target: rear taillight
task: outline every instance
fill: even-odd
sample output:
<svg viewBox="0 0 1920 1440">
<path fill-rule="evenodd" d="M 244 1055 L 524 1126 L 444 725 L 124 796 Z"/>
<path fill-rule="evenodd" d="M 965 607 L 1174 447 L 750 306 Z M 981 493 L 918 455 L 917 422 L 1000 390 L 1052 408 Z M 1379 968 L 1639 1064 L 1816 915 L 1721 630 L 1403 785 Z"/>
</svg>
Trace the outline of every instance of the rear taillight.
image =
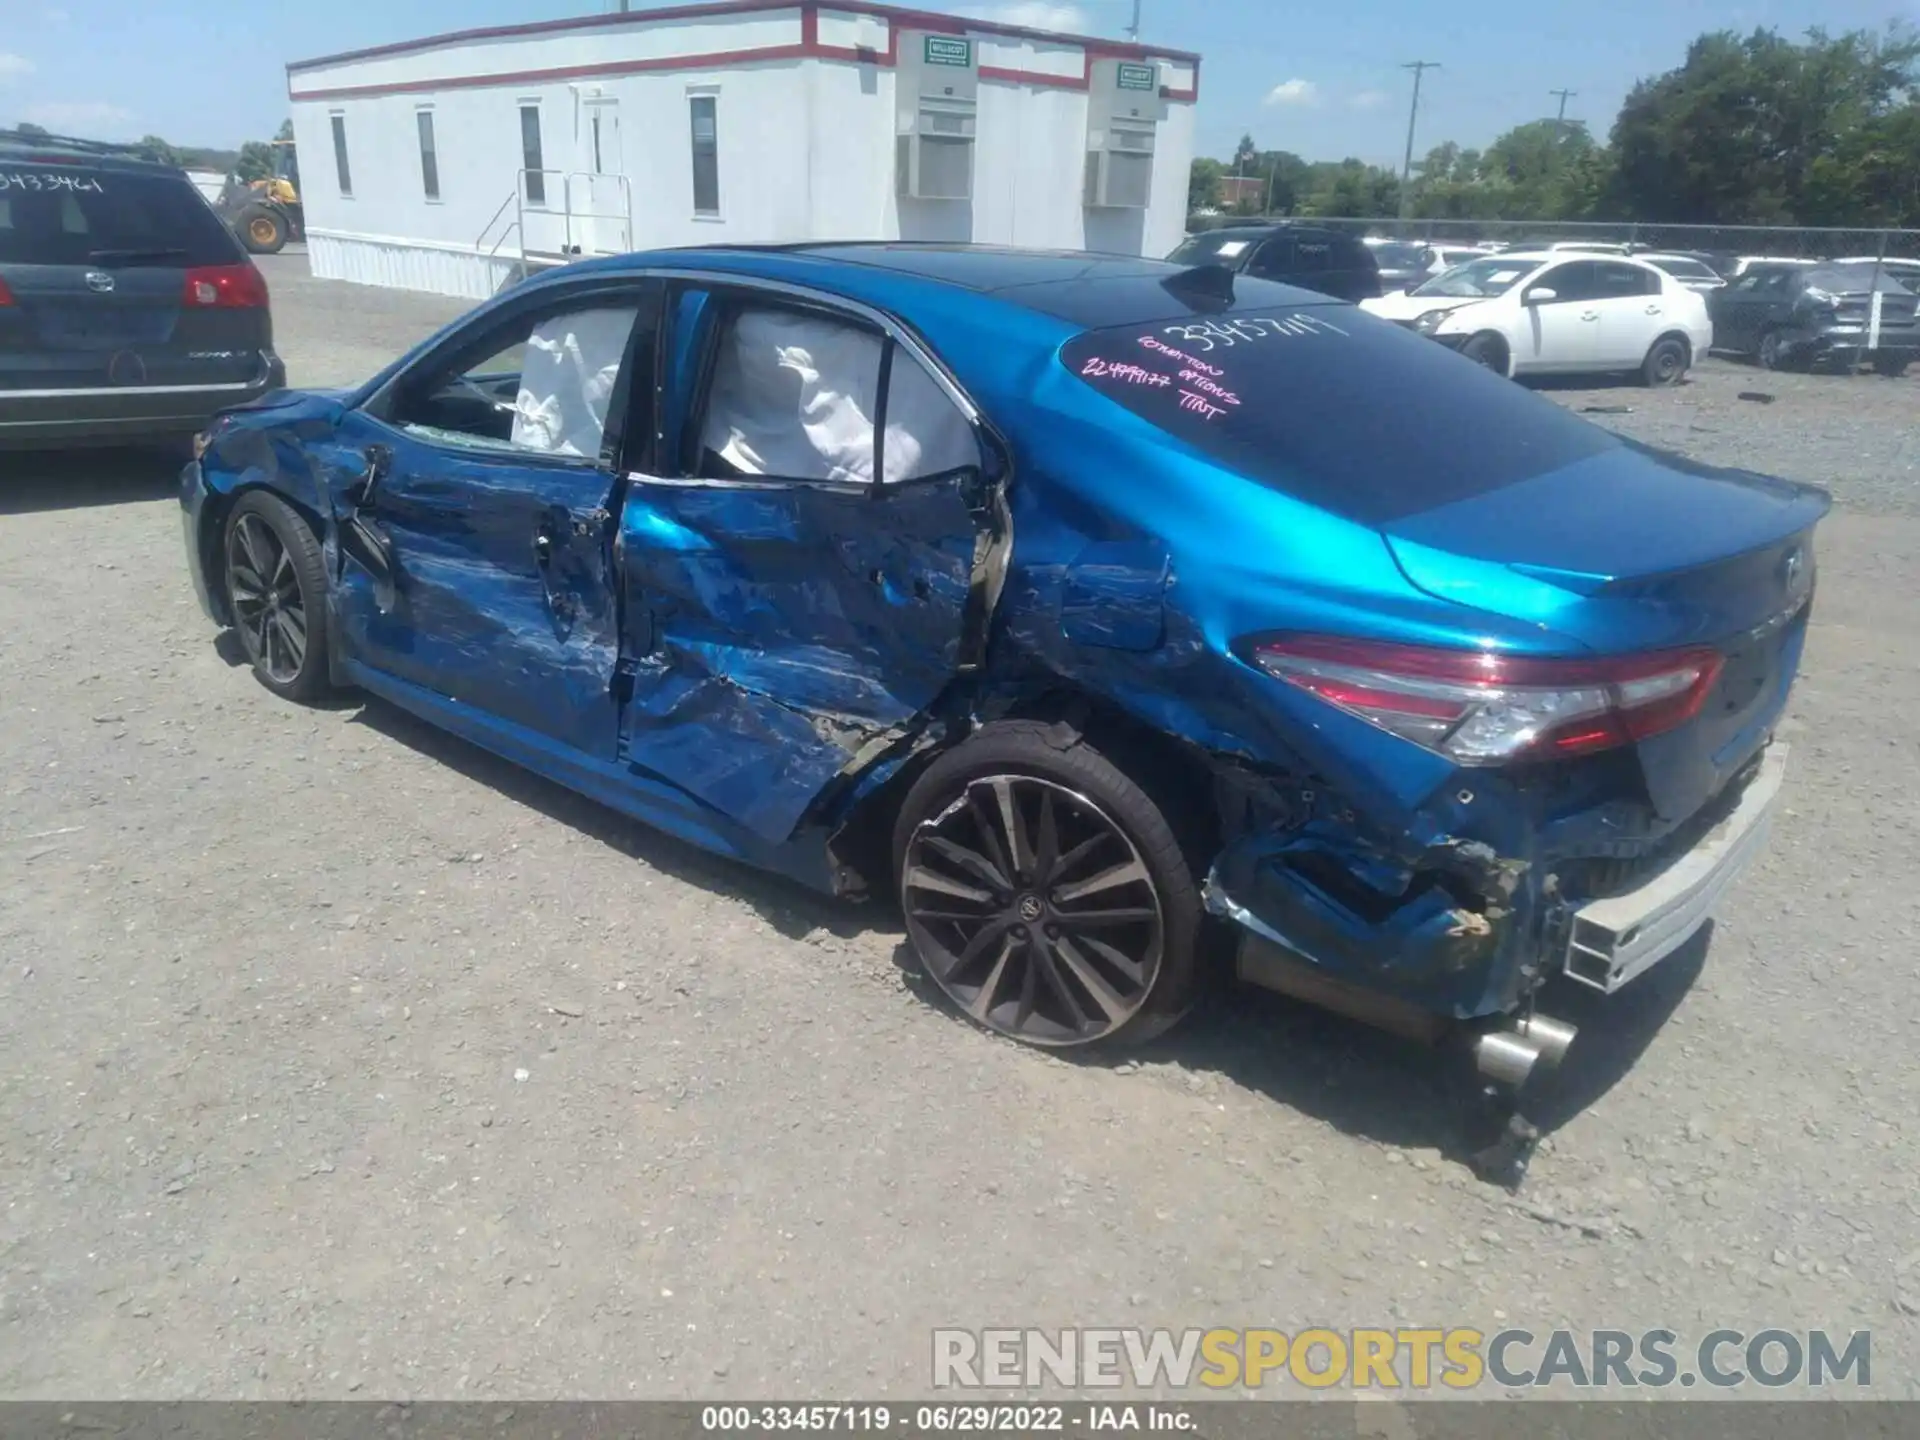
<svg viewBox="0 0 1920 1440">
<path fill-rule="evenodd" d="M 183 302 L 190 308 L 259 308 L 268 305 L 268 292 L 264 277 L 250 262 L 232 265 L 199 267 L 188 270 L 185 275 Z"/>
<path fill-rule="evenodd" d="M 1245 652 L 1263 670 L 1376 725 L 1464 765 L 1487 766 L 1581 755 L 1626 745 L 1674 729 L 1698 715 L 1719 674 L 1723 657 L 1708 647 L 1589 659 L 1542 659 L 1315 636 L 1279 636 L 1253 641 Z"/>
<path fill-rule="evenodd" d="M 0 306 L 10 306 L 14 304 L 14 298 L 12 293 L 4 280 L 0 278 Z"/>
</svg>

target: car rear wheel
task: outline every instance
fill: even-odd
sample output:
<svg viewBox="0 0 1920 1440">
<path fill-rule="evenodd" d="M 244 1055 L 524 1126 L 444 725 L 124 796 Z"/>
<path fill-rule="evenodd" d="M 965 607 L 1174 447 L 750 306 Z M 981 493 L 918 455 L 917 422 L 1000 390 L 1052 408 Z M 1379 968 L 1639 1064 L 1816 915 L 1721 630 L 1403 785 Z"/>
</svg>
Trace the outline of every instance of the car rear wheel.
<svg viewBox="0 0 1920 1440">
<path fill-rule="evenodd" d="M 1779 330 L 1770 330 L 1761 335 L 1756 359 L 1762 368 L 1772 371 L 1784 371 L 1793 368 L 1791 354 Z"/>
<path fill-rule="evenodd" d="M 1201 907 L 1191 868 L 1165 812 L 1138 785 L 1071 728 L 1031 720 L 994 723 L 932 764 L 909 791 L 894 829 L 894 855 L 908 937 L 930 977 L 953 1003 L 979 1025 L 1025 1043 L 1054 1049 L 1144 1041 L 1178 1021 L 1193 1000 Z"/>
<path fill-rule="evenodd" d="M 1650 349 L 1641 368 L 1641 377 L 1644 384 L 1650 387 L 1667 387 L 1678 383 L 1686 374 L 1690 361 L 1689 347 L 1685 341 L 1675 336 L 1665 336 L 1656 341 Z"/>
<path fill-rule="evenodd" d="M 276 254 L 283 250 L 288 240 L 287 228 L 283 218 L 270 209 L 259 206 L 251 206 L 241 212 L 238 227 L 245 248 L 252 254 Z"/>
<path fill-rule="evenodd" d="M 1873 368 L 1877 374 L 1892 378 L 1902 377 L 1908 368 L 1909 357 L 1902 355 L 1880 353 L 1873 356 Z"/>
<path fill-rule="evenodd" d="M 1508 372 L 1508 357 L 1506 344 L 1499 336 L 1487 333 L 1472 336 L 1462 348 L 1460 352 L 1463 356 L 1485 367 L 1504 375 Z"/>
<path fill-rule="evenodd" d="M 320 698 L 328 689 L 324 569 L 316 536 L 299 515 L 279 499 L 260 490 L 243 494 L 227 520 L 223 549 L 225 581 L 232 620 L 251 666 L 262 684 L 282 698 L 305 702 Z"/>
</svg>

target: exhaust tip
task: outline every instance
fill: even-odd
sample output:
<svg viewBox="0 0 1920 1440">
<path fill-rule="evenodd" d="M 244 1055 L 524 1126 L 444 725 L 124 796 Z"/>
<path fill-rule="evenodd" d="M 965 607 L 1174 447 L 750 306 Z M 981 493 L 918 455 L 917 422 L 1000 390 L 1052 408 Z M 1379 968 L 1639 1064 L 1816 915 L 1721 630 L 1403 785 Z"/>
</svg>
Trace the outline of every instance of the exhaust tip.
<svg viewBox="0 0 1920 1440">
<path fill-rule="evenodd" d="M 1475 1041 L 1473 1052 L 1476 1069 L 1485 1077 L 1515 1089 L 1523 1086 L 1541 1057 L 1541 1049 L 1537 1043 L 1514 1030 L 1488 1030 Z"/>
<path fill-rule="evenodd" d="M 1577 1027 L 1552 1017 L 1534 1014 L 1518 1022 L 1515 1031 L 1538 1047 L 1540 1062 L 1550 1069 L 1557 1068 L 1562 1062 L 1577 1034 Z"/>
</svg>

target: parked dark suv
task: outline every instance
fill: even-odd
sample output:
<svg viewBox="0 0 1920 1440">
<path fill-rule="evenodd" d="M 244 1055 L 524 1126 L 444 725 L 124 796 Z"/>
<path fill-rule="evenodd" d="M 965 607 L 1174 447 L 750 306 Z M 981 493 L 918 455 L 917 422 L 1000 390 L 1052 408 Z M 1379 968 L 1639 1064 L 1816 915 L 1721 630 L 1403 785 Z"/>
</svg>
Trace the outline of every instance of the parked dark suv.
<svg viewBox="0 0 1920 1440">
<path fill-rule="evenodd" d="M 1803 368 L 1821 359 L 1851 364 L 1866 358 L 1881 375 L 1899 376 L 1920 350 L 1920 323 L 1916 323 L 1916 295 L 1886 269 L 1877 270 L 1872 260 L 1809 264 L 1760 264 L 1708 297 L 1715 348 L 1753 356 L 1768 369 Z"/>
<path fill-rule="evenodd" d="M 1376 298 L 1383 293 L 1378 266 L 1367 246 L 1357 237 L 1333 229 L 1288 223 L 1268 223 L 1211 229 L 1190 237 L 1166 258 L 1172 263 L 1188 266 L 1215 265 L 1258 278 L 1279 281 L 1348 301 Z"/>
<path fill-rule="evenodd" d="M 176 440 L 200 431 L 215 413 L 285 385 L 285 368 L 273 349 L 266 282 L 182 171 L 97 143 L 0 131 L 0 447 Z"/>
</svg>

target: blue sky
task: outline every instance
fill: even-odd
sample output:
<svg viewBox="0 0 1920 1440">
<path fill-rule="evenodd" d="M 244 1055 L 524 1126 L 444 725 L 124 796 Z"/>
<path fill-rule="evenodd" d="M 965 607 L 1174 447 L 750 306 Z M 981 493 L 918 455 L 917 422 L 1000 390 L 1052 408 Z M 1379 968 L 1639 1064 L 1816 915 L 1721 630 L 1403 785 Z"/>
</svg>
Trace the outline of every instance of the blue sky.
<svg viewBox="0 0 1920 1440">
<path fill-rule="evenodd" d="M 1417 151 L 1446 138 L 1477 147 L 1515 123 L 1553 113 L 1555 88 L 1577 90 L 1567 112 L 1604 133 L 1634 79 L 1678 65 L 1689 39 L 1704 30 L 1769 25 L 1794 34 L 1817 22 L 1832 30 L 1880 26 L 1915 7 L 1916 0 L 1475 0 L 1440 6 L 1422 0 L 1141 0 L 1143 40 L 1200 52 L 1205 58 L 1199 116 L 1198 153 L 1226 156 L 1245 130 L 1264 148 L 1289 148 L 1313 160 L 1356 156 L 1397 166 L 1404 140 L 1410 78 L 1399 63 L 1420 58 L 1443 64 L 1425 77 Z M 608 8 L 604 0 L 304 0 L 278 7 L 255 0 L 191 0 L 191 4 L 101 6 L 78 0 L 0 0 L 0 125 L 28 118 L 56 130 L 115 138 L 157 133 L 178 143 L 233 145 L 272 134 L 286 113 L 283 65 L 286 60 L 466 27 L 547 18 Z M 929 7 L 1117 38 L 1128 22 L 1132 0 L 922 0 Z"/>
</svg>

